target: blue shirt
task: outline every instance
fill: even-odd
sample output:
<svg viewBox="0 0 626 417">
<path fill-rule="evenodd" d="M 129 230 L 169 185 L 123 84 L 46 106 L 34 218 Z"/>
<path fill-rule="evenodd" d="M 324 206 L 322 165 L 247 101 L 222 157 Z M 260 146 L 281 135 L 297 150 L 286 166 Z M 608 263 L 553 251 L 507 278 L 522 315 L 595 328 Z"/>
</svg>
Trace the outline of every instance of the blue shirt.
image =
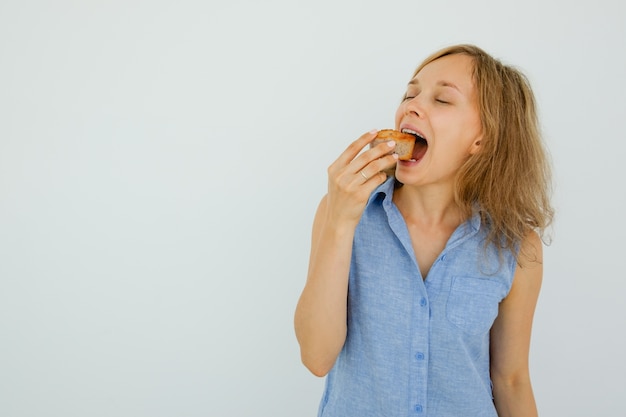
<svg viewBox="0 0 626 417">
<path fill-rule="evenodd" d="M 503 250 L 502 259 L 493 245 L 485 247 L 486 228 L 477 213 L 457 228 L 432 266 L 425 280 L 421 276 L 405 221 L 393 202 L 394 179 L 390 178 L 371 195 L 355 233 L 348 289 L 348 330 L 345 344 L 328 376 L 318 417 L 397 417 L 401 416 L 462 417 L 497 417 L 492 397 L 489 352 L 489 331 L 498 313 L 499 302 L 507 295 L 511 287 L 516 262 L 513 254 Z"/>
</svg>

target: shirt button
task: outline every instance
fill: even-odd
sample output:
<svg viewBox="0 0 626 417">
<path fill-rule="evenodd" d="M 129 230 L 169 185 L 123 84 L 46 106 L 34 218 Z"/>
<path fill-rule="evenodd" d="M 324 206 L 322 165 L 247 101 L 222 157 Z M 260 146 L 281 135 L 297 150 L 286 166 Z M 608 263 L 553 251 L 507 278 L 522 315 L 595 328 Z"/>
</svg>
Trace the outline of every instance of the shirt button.
<svg viewBox="0 0 626 417">
<path fill-rule="evenodd" d="M 427 305 L 427 301 L 426 298 L 422 297 L 420 300 L 420 304 L 421 306 L 425 306 Z"/>
<path fill-rule="evenodd" d="M 416 352 L 415 358 L 418 360 L 424 360 L 425 356 L 422 352 L 418 352 L 417 354 Z"/>
<path fill-rule="evenodd" d="M 423 409 L 423 407 L 419 404 L 418 404 L 414 406 L 414 411 L 417 413 L 422 413 Z"/>
</svg>

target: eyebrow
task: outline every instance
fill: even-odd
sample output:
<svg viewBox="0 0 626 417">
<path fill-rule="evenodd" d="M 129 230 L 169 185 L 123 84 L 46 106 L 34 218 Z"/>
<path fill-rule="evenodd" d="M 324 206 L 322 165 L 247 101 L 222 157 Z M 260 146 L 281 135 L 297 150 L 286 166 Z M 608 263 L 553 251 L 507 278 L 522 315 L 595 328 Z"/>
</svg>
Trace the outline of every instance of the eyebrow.
<svg viewBox="0 0 626 417">
<path fill-rule="evenodd" d="M 460 93 L 461 93 L 460 89 L 453 83 L 446 81 L 440 81 L 435 85 L 439 86 L 452 88 L 456 90 Z M 408 84 L 407 86 L 420 85 L 419 81 L 415 78 L 413 78 Z"/>
</svg>

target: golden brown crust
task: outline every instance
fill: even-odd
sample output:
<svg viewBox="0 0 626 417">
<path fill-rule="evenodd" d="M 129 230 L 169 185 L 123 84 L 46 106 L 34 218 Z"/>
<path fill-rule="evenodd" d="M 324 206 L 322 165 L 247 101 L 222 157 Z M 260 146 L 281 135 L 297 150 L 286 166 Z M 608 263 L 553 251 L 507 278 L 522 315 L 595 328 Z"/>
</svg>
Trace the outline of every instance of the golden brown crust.
<svg viewBox="0 0 626 417">
<path fill-rule="evenodd" d="M 409 141 L 414 142 L 415 138 L 413 135 L 395 130 L 391 129 L 383 129 L 378 132 L 375 139 L 393 140 L 398 141 Z"/>
<path fill-rule="evenodd" d="M 383 129 L 378 132 L 371 145 L 373 147 L 380 143 L 392 140 L 396 141 L 396 146 L 394 150 L 394 153 L 398 154 L 398 159 L 403 160 L 410 160 L 411 158 L 415 142 L 415 138 L 413 135 L 390 129 Z"/>
</svg>

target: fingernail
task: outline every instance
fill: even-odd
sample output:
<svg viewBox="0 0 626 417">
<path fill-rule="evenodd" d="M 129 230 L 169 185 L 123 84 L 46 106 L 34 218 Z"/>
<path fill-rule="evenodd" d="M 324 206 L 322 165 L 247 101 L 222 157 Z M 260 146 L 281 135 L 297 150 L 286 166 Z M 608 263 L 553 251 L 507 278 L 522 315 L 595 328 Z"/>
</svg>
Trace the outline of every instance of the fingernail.
<svg viewBox="0 0 626 417">
<path fill-rule="evenodd" d="M 379 130 L 377 129 L 373 129 L 369 131 L 370 134 L 374 134 L 378 133 Z"/>
<path fill-rule="evenodd" d="M 393 147 L 397 144 L 396 143 L 394 140 L 389 140 L 391 141 L 386 142 L 388 146 L 392 148 Z"/>
</svg>

